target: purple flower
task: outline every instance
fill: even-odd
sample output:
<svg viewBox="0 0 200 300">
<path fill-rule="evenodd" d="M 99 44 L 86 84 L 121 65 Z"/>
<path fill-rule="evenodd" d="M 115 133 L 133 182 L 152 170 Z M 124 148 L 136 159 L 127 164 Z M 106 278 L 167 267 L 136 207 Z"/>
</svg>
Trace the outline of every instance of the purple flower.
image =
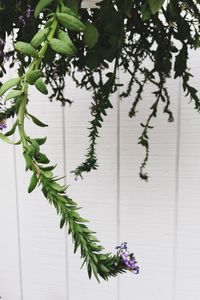
<svg viewBox="0 0 200 300">
<path fill-rule="evenodd" d="M 30 18 L 32 11 L 33 13 L 33 8 L 32 10 L 31 5 L 29 5 L 28 4 L 27 9 L 25 14 L 27 18 Z"/>
<path fill-rule="evenodd" d="M 139 266 L 135 265 L 137 264 L 137 262 L 133 254 L 131 252 L 131 255 L 127 249 L 127 243 L 125 242 L 115 248 L 118 249 L 118 257 L 119 255 L 122 259 L 122 262 L 126 265 L 127 269 L 131 271 L 132 273 L 137 274 L 139 273 Z"/>
<path fill-rule="evenodd" d="M 26 24 L 27 19 L 31 17 L 32 12 L 34 11 L 31 6 L 32 5 L 28 5 L 26 10 L 24 14 L 19 16 L 19 20 L 22 24 L 24 27 Z M 21 3 L 21 2 L 22 1 L 18 2 Z"/>
<path fill-rule="evenodd" d="M 2 130 L 6 128 L 7 127 L 6 122 L 5 120 L 0 120 L 0 130 Z"/>
<path fill-rule="evenodd" d="M 20 24 L 21 22 L 24 27 L 26 23 L 26 22 L 24 17 L 25 16 L 21 15 L 19 17 Z"/>
</svg>

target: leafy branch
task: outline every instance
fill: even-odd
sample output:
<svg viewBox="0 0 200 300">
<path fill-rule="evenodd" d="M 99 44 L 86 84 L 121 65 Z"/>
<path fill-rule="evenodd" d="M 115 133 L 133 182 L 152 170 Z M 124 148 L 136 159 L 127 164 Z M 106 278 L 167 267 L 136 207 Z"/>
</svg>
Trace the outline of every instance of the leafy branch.
<svg viewBox="0 0 200 300">
<path fill-rule="evenodd" d="M 78 17 L 74 15 L 68 7 L 64 6 L 63 1 L 58 1 L 56 13 L 50 14 L 50 18 L 51 22 L 47 21 L 47 25 L 33 37 L 31 43 L 27 43 L 18 41 L 15 45 L 16 50 L 32 59 L 26 72 L 20 77 L 9 80 L 2 85 L 0 92 L 1 96 L 7 93 L 5 97 L 5 102 L 15 99 L 11 107 L 15 106 L 16 120 L 11 130 L 7 131 L 5 135 L 1 134 L 0 138 L 7 142 L 11 142 L 8 137 L 18 129 L 20 137 L 20 143 L 23 149 L 23 154 L 26 164 L 26 171 L 30 171 L 32 174 L 28 190 L 30 194 L 37 186 L 41 186 L 42 192 L 50 204 L 54 206 L 60 218 L 60 227 L 67 225 L 69 234 L 71 234 L 74 244 L 74 253 L 79 247 L 83 261 L 83 265 L 86 264 L 89 277 L 93 274 L 99 282 L 99 276 L 106 280 L 111 276 L 115 276 L 128 270 L 133 270 L 139 268 L 135 266 L 127 267 L 124 263 L 120 255 L 113 255 L 103 252 L 104 248 L 99 243 L 93 232 L 85 225 L 88 221 L 82 218 L 77 211 L 79 209 L 77 205 L 66 193 L 67 187 L 59 184 L 59 178 L 53 175 L 53 171 L 55 167 L 49 164 L 50 162 L 47 156 L 41 152 L 40 147 L 46 142 L 46 138 L 32 138 L 27 135 L 25 128 L 25 118 L 29 118 L 38 126 L 43 127 L 48 126 L 28 112 L 28 91 L 29 85 L 34 85 L 42 94 L 47 94 L 48 90 L 44 82 L 41 77 L 42 73 L 39 68 L 50 46 L 56 53 L 63 55 L 74 55 L 76 51 L 75 47 L 66 32 L 61 29 L 61 26 L 69 30 L 84 31 L 85 26 Z M 35 13 L 36 17 L 51 1 L 45 1 L 41 0 L 36 7 Z"/>
</svg>

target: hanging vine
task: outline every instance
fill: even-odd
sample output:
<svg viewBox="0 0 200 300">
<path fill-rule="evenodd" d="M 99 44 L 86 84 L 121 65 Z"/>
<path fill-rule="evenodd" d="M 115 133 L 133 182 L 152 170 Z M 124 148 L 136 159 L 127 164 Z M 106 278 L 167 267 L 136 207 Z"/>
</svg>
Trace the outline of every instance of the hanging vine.
<svg viewBox="0 0 200 300">
<path fill-rule="evenodd" d="M 120 85 L 122 99 L 131 96 L 134 88 L 135 94 L 129 113 L 130 119 L 136 115 L 139 101 L 143 101 L 143 94 L 149 82 L 155 87 L 152 96 L 155 100 L 151 107 L 147 120 L 140 123 L 142 128 L 139 143 L 145 148 L 145 156 L 140 168 L 140 177 L 145 180 L 149 178 L 145 170 L 150 152 L 149 130 L 153 128 L 152 119 L 158 116 L 158 107 L 162 106 L 169 122 L 174 120 L 173 113 L 170 108 L 171 101 L 166 82 L 172 76 L 181 78 L 184 92 L 192 101 L 196 110 L 200 111 L 200 99 L 195 88 L 190 83 L 191 74 L 188 69 L 188 52 L 189 48 L 197 49 L 200 45 L 200 1 L 187 0 L 183 1 L 171 0 L 143 0 L 139 1 L 127 0 L 103 0 L 98 5 L 98 9 L 82 9 L 80 0 L 53 0 L 8 1 L 0 0 L 0 77 L 4 76 L 7 70 L 6 65 L 18 65 L 18 76 L 5 82 L 3 77 L 0 93 L 2 100 L 0 104 L 0 137 L 3 141 L 14 144 L 10 137 L 18 130 L 20 138 L 15 144 L 21 145 L 26 165 L 26 170 L 32 173 L 28 190 L 29 194 L 39 185 L 47 200 L 54 206 L 60 218 L 60 228 L 66 224 L 74 242 L 74 253 L 80 248 L 83 264 L 87 265 L 89 277 L 93 274 L 99 281 L 99 276 L 106 279 L 129 270 L 137 274 L 139 270 L 134 256 L 128 252 L 126 243 L 121 243 L 115 256 L 104 252 L 93 232 L 86 225 L 88 221 L 82 218 L 77 211 L 79 206 L 66 194 L 67 187 L 59 184 L 59 178 L 54 175 L 54 167 L 46 155 L 41 152 L 41 146 L 46 142 L 46 138 L 29 137 L 25 125 L 26 117 L 40 127 L 48 126 L 29 112 L 28 101 L 28 91 L 30 85 L 34 85 L 39 92 L 47 96 L 49 85 L 53 92 L 49 97 L 51 100 L 56 99 L 63 104 L 67 103 L 71 104 L 71 100 L 63 96 L 65 84 L 65 76 L 69 75 L 79 87 L 84 88 L 92 92 L 91 117 L 89 129 L 89 145 L 87 149 L 86 158 L 73 172 L 77 177 L 98 167 L 96 148 L 102 125 L 108 109 L 112 109 L 111 95 L 115 93 Z M 128 82 L 125 87 L 118 77 L 118 71 L 127 73 Z M 14 118 L 13 128 L 6 130 L 6 122 L 7 118 Z M 13 43 L 14 47 L 10 49 L 5 48 L 9 38 Z"/>
</svg>

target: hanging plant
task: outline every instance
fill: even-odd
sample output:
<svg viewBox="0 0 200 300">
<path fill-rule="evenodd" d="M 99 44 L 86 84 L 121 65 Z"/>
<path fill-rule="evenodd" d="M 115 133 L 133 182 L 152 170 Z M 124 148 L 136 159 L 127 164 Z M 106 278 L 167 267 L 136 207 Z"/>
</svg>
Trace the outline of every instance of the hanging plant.
<svg viewBox="0 0 200 300">
<path fill-rule="evenodd" d="M 121 98 L 126 98 L 131 94 L 133 86 L 138 88 L 128 116 L 135 117 L 138 104 L 142 99 L 143 93 L 147 84 L 151 83 L 155 88 L 153 95 L 155 102 L 150 108 L 149 116 L 146 121 L 141 122 L 142 132 L 138 142 L 145 148 L 145 156 L 140 169 L 140 178 L 147 180 L 148 176 L 145 171 L 149 155 L 149 130 L 153 128 L 151 122 L 157 115 L 158 106 L 162 106 L 169 122 L 173 121 L 173 113 L 170 108 L 171 101 L 165 81 L 172 76 L 181 78 L 184 92 L 192 101 L 196 110 L 200 111 L 200 100 L 195 89 L 190 83 L 191 74 L 187 66 L 189 48 L 197 49 L 200 45 L 200 1 L 187 0 L 183 1 L 145 0 L 140 1 L 126 0 L 103 0 L 98 5 L 98 9 L 82 9 L 82 1 L 74 0 L 56 0 L 25 1 L 1 0 L 0 5 L 0 74 L 2 78 L 6 72 L 6 61 L 9 60 L 10 67 L 18 66 L 18 76 L 5 82 L 3 77 L 0 94 L 2 100 L 0 108 L 0 138 L 7 143 L 21 145 L 27 170 L 32 174 L 28 190 L 29 194 L 39 185 L 47 200 L 54 206 L 61 220 L 60 227 L 67 225 L 68 233 L 72 235 L 75 253 L 80 248 L 83 264 L 87 265 L 89 277 L 93 274 L 99 281 L 99 276 L 106 279 L 129 270 L 137 274 L 139 270 L 133 254 L 128 253 L 126 242 L 119 245 L 116 256 L 104 252 L 93 232 L 86 225 L 88 221 L 82 218 L 77 211 L 78 206 L 66 193 L 68 187 L 59 184 L 59 178 L 54 175 L 54 167 L 47 156 L 41 152 L 41 146 L 46 142 L 46 138 L 29 137 L 25 125 L 26 118 L 41 127 L 47 126 L 29 111 L 29 104 L 28 94 L 29 86 L 33 85 L 40 93 L 47 95 L 50 86 L 53 92 L 48 98 L 58 100 L 63 104 L 72 102 L 63 96 L 63 92 L 65 85 L 65 76 L 69 74 L 79 87 L 84 88 L 92 92 L 91 117 L 89 129 L 89 144 L 85 160 L 72 172 L 77 177 L 98 167 L 96 148 L 99 131 L 108 110 L 112 108 L 111 95 L 117 91 L 120 85 Z M 120 83 L 117 75 L 119 70 L 125 72 L 129 78 L 127 86 Z M 6 121 L 9 117 L 14 119 L 13 126 L 7 130 Z M 17 130 L 19 134 L 19 141 L 15 142 L 10 138 Z M 10 38 L 14 47 L 7 51 L 5 46 Z M 146 61 L 152 62 L 147 66 Z"/>
</svg>

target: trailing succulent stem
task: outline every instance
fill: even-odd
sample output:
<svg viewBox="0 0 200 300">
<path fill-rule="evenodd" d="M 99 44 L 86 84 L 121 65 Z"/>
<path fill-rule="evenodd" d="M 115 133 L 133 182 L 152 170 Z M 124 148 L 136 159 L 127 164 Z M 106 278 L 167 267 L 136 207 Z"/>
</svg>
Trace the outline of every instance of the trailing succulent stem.
<svg viewBox="0 0 200 300">
<path fill-rule="evenodd" d="M 72 30 L 83 31 L 84 25 L 77 16 L 70 14 L 70 8 L 64 7 L 61 1 L 59 1 L 56 10 L 56 14 L 53 14 L 51 25 L 43 30 L 44 35 L 40 32 L 32 39 L 31 43 L 17 42 L 14 47 L 20 52 L 32 58 L 29 66 L 21 77 L 9 80 L 0 88 L 0 94 L 2 95 L 12 88 L 13 88 L 5 97 L 5 101 L 10 101 L 10 99 L 15 99 L 11 107 L 15 107 L 16 120 L 11 130 L 0 136 L 3 140 L 8 141 L 7 136 L 12 135 L 18 127 L 20 139 L 19 143 L 22 145 L 24 158 L 26 163 L 26 170 L 32 172 L 30 183 L 27 191 L 31 193 L 37 186 L 41 186 L 42 192 L 46 198 L 55 208 L 60 218 L 60 227 L 67 225 L 69 234 L 71 234 L 74 244 L 74 253 L 79 249 L 83 260 L 83 265 L 86 263 L 89 277 L 93 274 L 99 282 L 99 276 L 106 280 L 111 276 L 115 276 L 119 273 L 122 273 L 129 269 L 134 269 L 136 265 L 127 267 L 124 263 L 120 255 L 113 255 L 103 252 L 103 247 L 99 245 L 99 242 L 92 231 L 86 225 L 88 221 L 82 218 L 77 211 L 79 209 L 77 205 L 66 193 L 67 186 L 60 185 L 58 179 L 53 173 L 55 166 L 49 165 L 49 158 L 40 151 L 40 146 L 46 142 L 46 138 L 32 138 L 27 135 L 25 128 L 25 118 L 30 118 L 37 125 L 42 127 L 47 126 L 34 116 L 28 112 L 28 93 L 29 85 L 35 85 L 40 92 L 46 94 L 47 89 L 42 79 L 42 73 L 40 70 L 40 66 L 50 46 L 55 51 L 63 55 L 73 55 L 76 51 L 75 47 L 65 31 L 61 30 L 61 25 Z M 35 10 L 37 16 L 43 7 L 41 0 Z M 66 44 L 62 44 L 64 39 Z"/>
</svg>

